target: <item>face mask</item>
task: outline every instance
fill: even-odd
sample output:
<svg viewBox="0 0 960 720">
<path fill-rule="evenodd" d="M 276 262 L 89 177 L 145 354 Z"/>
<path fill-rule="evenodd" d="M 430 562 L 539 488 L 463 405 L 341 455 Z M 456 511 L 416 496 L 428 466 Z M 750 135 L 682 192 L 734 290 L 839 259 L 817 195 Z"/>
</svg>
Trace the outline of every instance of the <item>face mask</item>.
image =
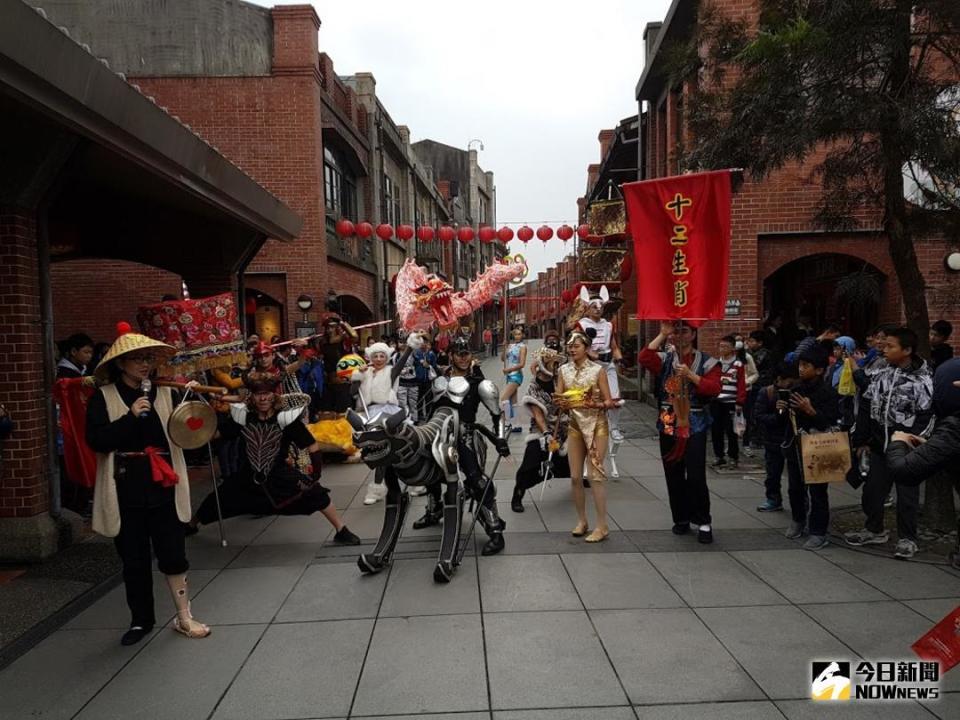
<svg viewBox="0 0 960 720">
<path fill-rule="evenodd" d="M 735 350 L 739 350 L 743 349 L 744 345 L 743 341 L 736 341 L 735 346 Z"/>
</svg>

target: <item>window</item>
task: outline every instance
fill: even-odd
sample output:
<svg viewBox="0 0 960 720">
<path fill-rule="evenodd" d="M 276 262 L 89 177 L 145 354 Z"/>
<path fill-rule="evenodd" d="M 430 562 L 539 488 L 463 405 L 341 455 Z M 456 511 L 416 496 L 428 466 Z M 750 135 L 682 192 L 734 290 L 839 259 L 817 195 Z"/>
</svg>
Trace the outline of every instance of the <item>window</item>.
<svg viewBox="0 0 960 720">
<path fill-rule="evenodd" d="M 335 217 L 343 217 L 357 221 L 357 206 L 356 179 L 333 148 L 324 147 L 324 180 L 325 204 L 327 213 Z"/>
<path fill-rule="evenodd" d="M 391 224 L 395 227 L 401 223 L 401 192 L 399 187 L 388 175 L 384 174 L 383 179 L 384 207 L 384 222 Z"/>
</svg>

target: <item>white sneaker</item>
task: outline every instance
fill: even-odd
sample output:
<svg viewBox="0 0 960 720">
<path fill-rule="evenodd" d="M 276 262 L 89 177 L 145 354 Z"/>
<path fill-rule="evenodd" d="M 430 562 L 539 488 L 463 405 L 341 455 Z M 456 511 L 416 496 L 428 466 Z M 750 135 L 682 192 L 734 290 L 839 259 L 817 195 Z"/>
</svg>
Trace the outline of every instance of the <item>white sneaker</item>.
<svg viewBox="0 0 960 720">
<path fill-rule="evenodd" d="M 610 436 L 612 440 L 617 442 L 621 442 L 625 439 L 623 433 L 618 429 L 614 429 L 610 431 Z"/>
<path fill-rule="evenodd" d="M 386 494 L 386 489 L 385 484 L 376 484 L 375 482 L 371 482 L 368 486 L 368 490 L 363 502 L 364 505 L 371 505 L 375 504 L 384 498 Z"/>
<path fill-rule="evenodd" d="M 898 559 L 907 560 L 913 558 L 919 549 L 917 543 L 913 540 L 904 538 L 898 541 L 895 547 L 894 557 Z"/>
</svg>

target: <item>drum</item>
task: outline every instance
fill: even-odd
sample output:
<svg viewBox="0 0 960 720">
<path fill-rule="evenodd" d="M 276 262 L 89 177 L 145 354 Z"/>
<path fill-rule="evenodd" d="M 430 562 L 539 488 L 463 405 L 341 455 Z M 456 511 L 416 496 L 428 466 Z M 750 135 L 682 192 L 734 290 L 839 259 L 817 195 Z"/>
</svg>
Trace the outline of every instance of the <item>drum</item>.
<svg viewBox="0 0 960 720">
<path fill-rule="evenodd" d="M 212 441 L 217 429 L 217 420 L 216 413 L 207 403 L 197 400 L 183 402 L 174 409 L 169 418 L 167 429 L 170 440 L 179 447 L 186 450 L 199 448 Z"/>
</svg>

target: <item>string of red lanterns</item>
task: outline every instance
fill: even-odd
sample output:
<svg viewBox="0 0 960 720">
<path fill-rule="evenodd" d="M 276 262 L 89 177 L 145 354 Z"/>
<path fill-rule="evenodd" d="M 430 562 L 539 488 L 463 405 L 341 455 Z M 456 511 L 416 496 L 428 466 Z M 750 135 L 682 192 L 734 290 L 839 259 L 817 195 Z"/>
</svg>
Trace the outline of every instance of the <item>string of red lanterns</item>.
<svg viewBox="0 0 960 720">
<path fill-rule="evenodd" d="M 342 218 L 334 224 L 337 235 L 344 238 L 356 236 L 364 240 L 374 235 L 386 242 L 396 236 L 401 242 L 407 242 L 416 237 L 420 242 L 429 243 L 436 239 L 445 244 L 449 244 L 455 239 L 464 244 L 472 243 L 476 239 L 486 245 L 498 240 L 505 245 L 516 238 L 527 245 L 535 236 L 545 244 L 555 236 L 565 243 L 576 235 L 579 240 L 589 244 L 601 244 L 603 239 L 592 235 L 589 224 L 581 224 L 576 229 L 564 223 L 555 229 L 545 223 L 535 231 L 530 226 L 525 224 L 516 231 L 505 225 L 497 229 L 485 224 L 476 231 L 470 226 L 453 227 L 448 225 L 443 225 L 436 228 L 424 225 L 415 228 L 408 224 L 393 225 L 386 223 L 377 224 L 376 228 L 369 222 L 361 222 L 355 223 L 346 218 Z"/>
</svg>

